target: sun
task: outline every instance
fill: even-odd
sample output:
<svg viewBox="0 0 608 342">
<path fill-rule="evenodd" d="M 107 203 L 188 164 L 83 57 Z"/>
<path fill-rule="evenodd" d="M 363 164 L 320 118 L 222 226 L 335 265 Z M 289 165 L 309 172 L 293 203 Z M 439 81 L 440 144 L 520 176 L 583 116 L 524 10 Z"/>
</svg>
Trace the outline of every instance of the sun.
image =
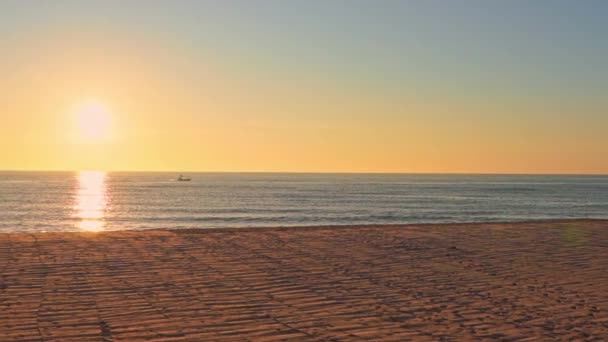
<svg viewBox="0 0 608 342">
<path fill-rule="evenodd" d="M 97 100 L 87 100 L 76 107 L 75 112 L 76 126 L 79 138 L 88 142 L 97 142 L 107 140 L 110 138 L 111 133 L 111 112 L 106 104 Z"/>
</svg>

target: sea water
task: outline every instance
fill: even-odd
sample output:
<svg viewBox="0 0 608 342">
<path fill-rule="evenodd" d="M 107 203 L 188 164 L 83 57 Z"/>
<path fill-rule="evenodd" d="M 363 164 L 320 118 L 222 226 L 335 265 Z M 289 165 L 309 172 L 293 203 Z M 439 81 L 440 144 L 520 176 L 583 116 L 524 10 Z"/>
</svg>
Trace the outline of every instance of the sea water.
<svg viewBox="0 0 608 342">
<path fill-rule="evenodd" d="M 178 173 L 112 173 L 86 171 L 82 172 L 0 172 L 0 232 L 79 231 L 251 227 L 467 222 L 484 222 L 574 218 L 608 218 L 608 176 L 505 175 L 372 174 L 227 173 L 190 173 L 183 175 L 193 179 L 188 182 L 177 182 Z"/>
</svg>

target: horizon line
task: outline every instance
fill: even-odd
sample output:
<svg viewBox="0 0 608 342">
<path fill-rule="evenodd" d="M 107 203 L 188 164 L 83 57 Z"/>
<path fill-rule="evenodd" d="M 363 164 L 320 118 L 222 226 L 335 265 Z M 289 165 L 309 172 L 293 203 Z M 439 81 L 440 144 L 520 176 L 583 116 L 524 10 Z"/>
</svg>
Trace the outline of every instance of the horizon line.
<svg viewBox="0 0 608 342">
<path fill-rule="evenodd" d="M 381 172 L 359 171 L 218 171 L 186 170 L 113 170 L 91 169 L 70 170 L 62 169 L 0 169 L 1 173 L 12 172 L 70 172 L 93 171 L 101 171 L 109 173 L 181 173 L 185 174 L 192 173 L 205 173 L 214 174 L 221 173 L 244 174 L 367 174 L 371 175 L 375 174 L 380 175 L 498 175 L 543 176 L 608 176 L 608 173 L 579 173 L 557 172 L 465 172 L 460 171 L 450 172 Z"/>
</svg>

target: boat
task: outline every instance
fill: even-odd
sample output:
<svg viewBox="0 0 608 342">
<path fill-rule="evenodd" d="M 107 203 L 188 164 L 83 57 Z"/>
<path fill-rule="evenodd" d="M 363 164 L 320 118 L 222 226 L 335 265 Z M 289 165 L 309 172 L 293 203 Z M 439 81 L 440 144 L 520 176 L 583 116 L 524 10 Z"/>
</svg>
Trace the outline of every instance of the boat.
<svg viewBox="0 0 608 342">
<path fill-rule="evenodd" d="M 187 178 L 182 175 L 180 175 L 177 179 L 177 181 L 191 181 L 191 178 Z"/>
</svg>

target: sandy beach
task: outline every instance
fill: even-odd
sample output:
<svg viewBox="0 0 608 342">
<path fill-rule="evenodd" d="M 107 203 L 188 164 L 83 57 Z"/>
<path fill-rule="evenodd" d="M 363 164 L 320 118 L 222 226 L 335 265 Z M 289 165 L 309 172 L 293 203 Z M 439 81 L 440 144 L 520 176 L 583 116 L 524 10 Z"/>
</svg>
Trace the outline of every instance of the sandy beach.
<svg viewBox="0 0 608 342">
<path fill-rule="evenodd" d="M 607 340 L 608 334 L 608 221 L 577 220 L 495 224 L 472 224 L 168 231 L 132 231 L 93 233 L 0 234 L 0 341 L 283 341 L 378 341 L 494 339 L 507 341 L 524 340 Z"/>
</svg>

